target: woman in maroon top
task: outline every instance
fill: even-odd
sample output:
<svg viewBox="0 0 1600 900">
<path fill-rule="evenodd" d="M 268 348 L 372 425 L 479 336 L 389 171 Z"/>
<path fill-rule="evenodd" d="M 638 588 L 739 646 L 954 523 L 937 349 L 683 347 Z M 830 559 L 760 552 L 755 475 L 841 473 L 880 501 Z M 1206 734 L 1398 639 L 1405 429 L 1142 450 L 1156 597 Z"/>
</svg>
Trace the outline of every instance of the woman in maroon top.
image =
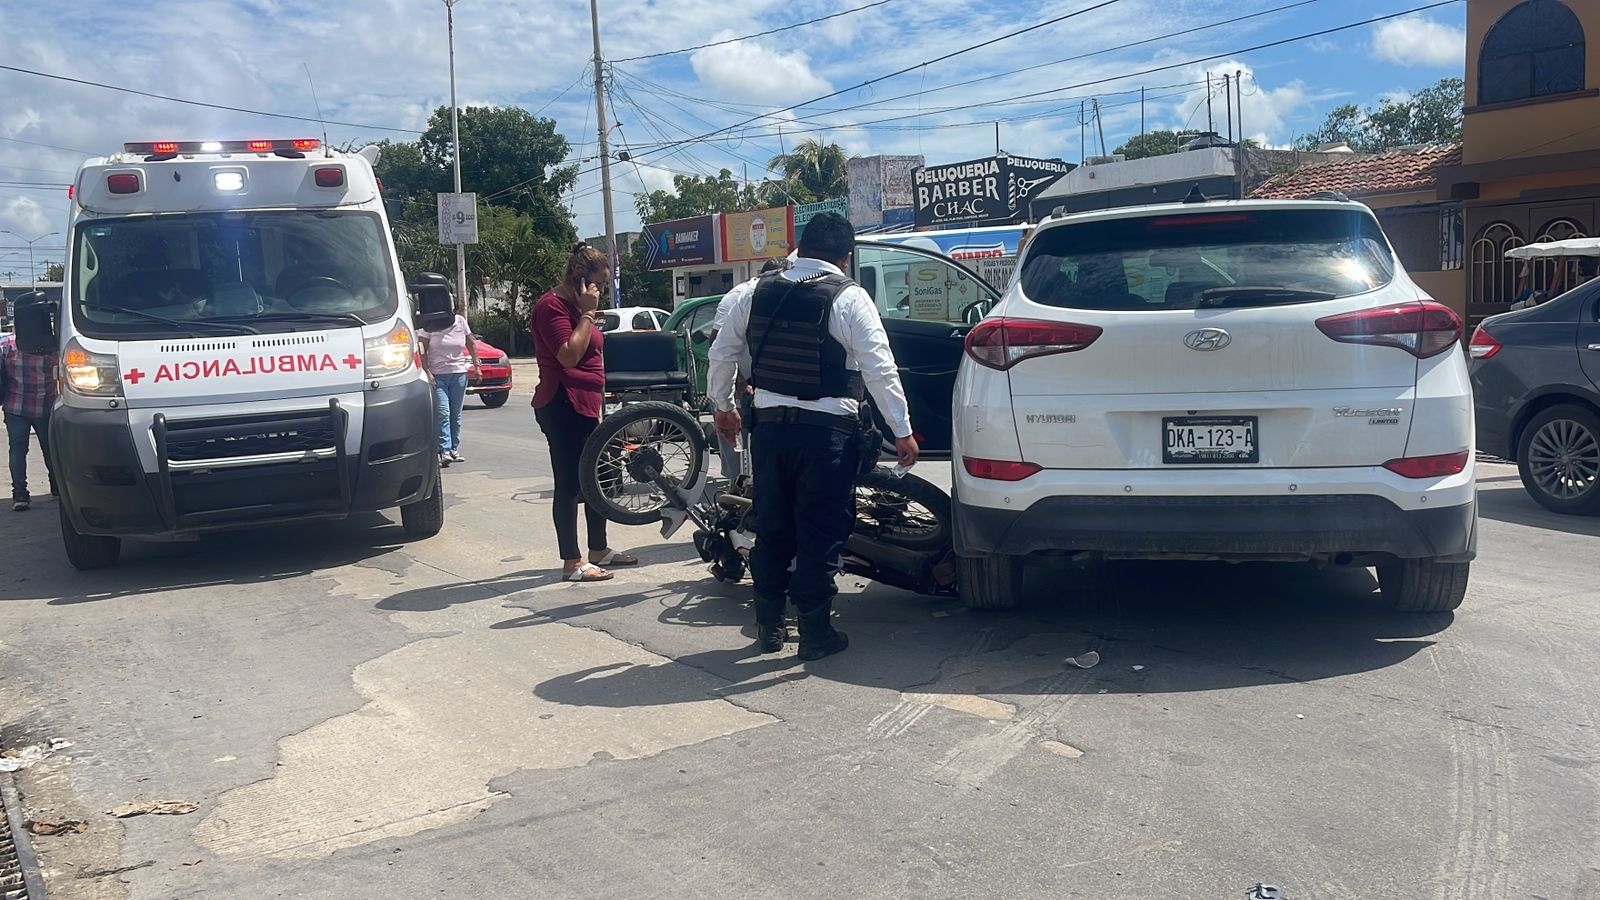
<svg viewBox="0 0 1600 900">
<path fill-rule="evenodd" d="M 530 325 L 538 370 L 538 382 L 532 403 L 536 418 L 548 442 L 555 482 L 553 516 L 566 582 L 592 582 L 609 580 L 614 576 L 605 567 L 638 565 L 638 559 L 613 550 L 607 545 L 606 520 L 599 511 L 584 504 L 588 535 L 588 559 L 578 549 L 577 512 L 579 501 L 579 459 L 583 445 L 600 420 L 605 379 L 602 357 L 603 335 L 595 321 L 603 286 L 610 283 L 610 263 L 603 252 L 580 242 L 570 256 L 563 281 L 534 304 Z"/>
</svg>

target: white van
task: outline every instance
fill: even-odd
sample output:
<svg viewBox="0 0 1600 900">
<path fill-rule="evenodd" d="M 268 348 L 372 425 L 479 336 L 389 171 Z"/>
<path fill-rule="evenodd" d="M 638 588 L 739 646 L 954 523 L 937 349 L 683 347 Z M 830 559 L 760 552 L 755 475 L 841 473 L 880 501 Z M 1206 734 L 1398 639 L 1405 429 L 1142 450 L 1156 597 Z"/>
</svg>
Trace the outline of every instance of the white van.
<svg viewBox="0 0 1600 900">
<path fill-rule="evenodd" d="M 63 295 L 57 323 L 63 392 L 51 419 L 50 444 L 61 497 L 61 527 L 69 561 L 81 570 L 115 563 L 122 538 L 181 539 L 208 532 L 280 523 L 342 518 L 354 512 L 399 507 L 406 532 L 429 537 L 443 526 L 431 387 L 419 367 L 412 317 L 373 167 L 377 147 L 348 155 L 302 140 L 129 143 L 119 155 L 86 161 L 75 179 Z"/>
</svg>

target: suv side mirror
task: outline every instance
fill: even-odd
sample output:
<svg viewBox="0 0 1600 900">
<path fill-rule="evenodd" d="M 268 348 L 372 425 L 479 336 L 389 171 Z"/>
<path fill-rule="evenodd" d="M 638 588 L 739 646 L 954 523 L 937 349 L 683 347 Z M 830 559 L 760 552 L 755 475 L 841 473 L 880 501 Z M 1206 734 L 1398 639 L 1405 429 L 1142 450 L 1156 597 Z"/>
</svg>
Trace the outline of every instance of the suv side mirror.
<svg viewBox="0 0 1600 900">
<path fill-rule="evenodd" d="M 450 326 L 455 316 L 455 304 L 449 279 L 437 273 L 426 272 L 420 274 L 409 289 L 415 299 L 417 328 L 428 331 L 441 330 Z"/>
<path fill-rule="evenodd" d="M 57 305 L 45 292 L 33 291 L 18 298 L 13 305 L 14 328 L 19 350 L 32 354 L 43 354 L 54 353 L 58 348 L 58 334 L 56 326 Z"/>
</svg>

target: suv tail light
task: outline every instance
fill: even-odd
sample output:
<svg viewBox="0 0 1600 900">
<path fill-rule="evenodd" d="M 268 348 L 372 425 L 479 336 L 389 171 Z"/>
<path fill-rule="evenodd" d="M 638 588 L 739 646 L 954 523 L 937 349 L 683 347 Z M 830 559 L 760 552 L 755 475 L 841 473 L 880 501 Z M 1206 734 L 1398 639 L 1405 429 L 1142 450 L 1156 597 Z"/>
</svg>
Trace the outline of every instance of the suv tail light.
<svg viewBox="0 0 1600 900">
<path fill-rule="evenodd" d="M 1466 468 L 1469 455 L 1467 451 L 1461 451 L 1454 453 L 1430 456 L 1394 459 L 1383 464 L 1385 468 L 1406 478 L 1421 479 L 1443 477 L 1460 473 Z"/>
<path fill-rule="evenodd" d="M 1503 347 L 1502 343 L 1490 333 L 1480 324 L 1475 330 L 1469 343 L 1469 353 L 1473 359 L 1489 359 L 1494 357 Z"/>
<path fill-rule="evenodd" d="M 969 457 L 962 457 L 962 463 L 968 474 L 976 478 L 1010 482 L 1021 481 L 1042 470 L 1041 466 L 1028 462 L 986 459 Z"/>
<path fill-rule="evenodd" d="M 1001 317 L 980 322 L 968 334 L 965 341 L 966 352 L 976 363 L 1003 372 L 1027 358 L 1078 351 L 1090 346 L 1104 331 L 1098 326 Z"/>
<path fill-rule="evenodd" d="M 1397 347 L 1423 360 L 1444 352 L 1460 340 L 1463 328 L 1460 318 L 1449 308 L 1432 300 L 1422 300 L 1325 317 L 1317 320 L 1316 325 L 1325 335 L 1338 342 Z"/>
</svg>

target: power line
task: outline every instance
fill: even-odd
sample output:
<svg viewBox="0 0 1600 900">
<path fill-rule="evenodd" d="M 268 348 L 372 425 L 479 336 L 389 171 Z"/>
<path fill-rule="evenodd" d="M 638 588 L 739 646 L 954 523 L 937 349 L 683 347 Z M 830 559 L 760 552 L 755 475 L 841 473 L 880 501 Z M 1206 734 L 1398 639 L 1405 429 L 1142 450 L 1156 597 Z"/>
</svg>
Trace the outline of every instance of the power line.
<svg viewBox="0 0 1600 900">
<path fill-rule="evenodd" d="M 158 100 L 230 112 L 358 129 L 395 132 L 410 134 L 421 134 L 426 133 L 418 130 L 330 120 L 311 117 L 262 111 L 152 93 L 140 90 L 6 65 L 0 65 L 0 70 L 135 95 Z"/>
<path fill-rule="evenodd" d="M 1059 87 L 1022 94 L 1007 100 L 1011 102 L 1059 94 L 1064 92 L 1201 64 L 1378 23 L 1454 4 L 1464 0 L 1435 0 L 1437 1 L 1398 12 L 1235 50 Z M 727 127 L 698 136 L 689 142 L 701 142 L 722 133 L 739 129 L 763 118 L 809 105 L 920 68 L 920 64 L 824 96 L 785 107 L 765 116 L 756 116 Z M 1015 33 L 955 51 L 931 62 L 937 62 L 1024 32 Z M 1057 20 L 1051 20 L 1022 31 L 1032 30 Z M 1075 15 L 1100 7 L 1095 6 L 1070 15 Z M 838 125 L 839 129 L 852 126 Z"/>
<path fill-rule="evenodd" d="M 710 48 L 775 34 L 849 15 L 885 5 L 894 0 L 878 0 L 863 6 L 844 10 L 831 14 L 761 32 L 684 48 L 613 60 L 611 62 L 629 62 L 652 59 Z"/>
<path fill-rule="evenodd" d="M 102 155 L 94 151 L 90 151 L 48 144 L 8 137 L 0 137 L 0 141 L 4 141 L 55 150 L 72 153 L 86 157 Z"/>
</svg>

